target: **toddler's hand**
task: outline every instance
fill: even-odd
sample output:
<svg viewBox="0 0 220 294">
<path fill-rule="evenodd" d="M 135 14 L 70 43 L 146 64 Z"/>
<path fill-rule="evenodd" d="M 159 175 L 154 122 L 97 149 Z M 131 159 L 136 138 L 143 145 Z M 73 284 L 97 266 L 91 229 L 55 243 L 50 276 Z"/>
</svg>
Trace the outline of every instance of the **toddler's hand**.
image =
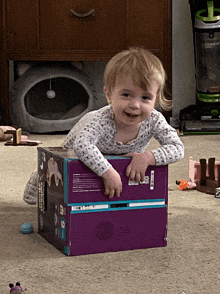
<svg viewBox="0 0 220 294">
<path fill-rule="evenodd" d="M 105 189 L 105 193 L 110 199 L 115 195 L 118 197 L 120 197 L 120 193 L 122 190 L 122 185 L 121 178 L 117 171 L 113 168 L 111 168 L 105 172 L 102 176 L 102 177 L 104 181 Z"/>
<path fill-rule="evenodd" d="M 140 182 L 140 181 L 144 181 L 146 169 L 147 169 L 149 165 L 154 165 L 156 164 L 154 156 L 152 152 L 148 151 L 147 151 L 143 153 L 129 153 L 124 156 L 131 156 L 132 158 L 131 162 L 130 163 L 127 168 L 126 173 L 127 177 L 131 178 L 130 179 L 130 180 Z"/>
</svg>

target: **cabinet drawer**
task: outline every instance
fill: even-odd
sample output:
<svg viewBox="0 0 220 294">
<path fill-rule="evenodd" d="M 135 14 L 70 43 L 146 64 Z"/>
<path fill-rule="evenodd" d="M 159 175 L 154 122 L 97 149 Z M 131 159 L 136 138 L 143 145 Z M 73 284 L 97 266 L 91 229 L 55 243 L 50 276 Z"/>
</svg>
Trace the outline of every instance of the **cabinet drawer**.
<svg viewBox="0 0 220 294">
<path fill-rule="evenodd" d="M 76 0 L 78 1 L 68 0 L 62 1 L 58 0 L 50 1 L 40 0 L 40 47 L 43 49 L 60 49 L 91 50 L 99 49 L 100 50 L 122 49 L 126 47 L 127 31 L 127 1 L 125 0 L 120 1 L 108 0 Z M 88 15 L 83 17 L 83 14 L 90 14 Z"/>
<path fill-rule="evenodd" d="M 129 22 L 130 28 L 129 32 L 130 40 L 130 46 L 143 46 L 144 43 L 145 48 L 150 49 L 160 49 L 164 47 L 164 38 L 167 30 L 166 21 L 168 16 L 167 5 L 168 1 L 162 0 L 153 1 L 139 0 L 138 1 L 134 0 L 129 0 L 130 9 L 129 18 Z"/>
<path fill-rule="evenodd" d="M 30 0 L 24 0 L 20 1 L 14 0 L 7 0 L 6 3 L 6 45 L 7 49 L 18 50 L 27 50 L 36 49 L 38 45 L 38 1 L 36 0 L 28 1 Z"/>
</svg>

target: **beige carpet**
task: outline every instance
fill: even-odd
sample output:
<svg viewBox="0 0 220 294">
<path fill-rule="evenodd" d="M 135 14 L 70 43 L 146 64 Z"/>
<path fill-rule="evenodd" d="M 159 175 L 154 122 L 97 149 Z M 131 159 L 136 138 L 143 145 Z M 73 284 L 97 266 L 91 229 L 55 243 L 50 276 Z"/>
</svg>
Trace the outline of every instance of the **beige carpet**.
<svg viewBox="0 0 220 294">
<path fill-rule="evenodd" d="M 181 292 L 188 294 L 220 294 L 220 200 L 211 195 L 204 194 L 197 191 L 179 191 L 175 183 L 179 179 L 188 179 L 188 159 L 190 155 L 196 160 L 203 158 L 215 157 L 220 161 L 220 135 L 186 136 L 181 138 L 185 146 L 185 157 L 182 161 L 169 165 L 169 173 L 168 246 L 164 248 L 157 248 L 113 253 L 109 253 L 71 257 L 66 256 L 44 240 L 37 232 L 37 211 L 36 206 L 30 206 L 23 201 L 23 191 L 31 173 L 37 168 L 37 147 L 7 147 L 0 141 L 0 230 L 1 234 L 0 251 L 0 294 L 9 293 L 8 283 L 20 281 L 21 285 L 27 289 L 27 293 L 35 294 L 60 294 L 64 293 L 113 294 L 121 293 L 126 294 L 144 293 L 163 294 L 177 294 Z M 30 139 L 42 140 L 42 146 L 59 146 L 66 135 L 31 135 Z M 31 222 L 34 227 L 34 234 L 20 234 L 20 227 L 25 222 Z M 158 143 L 153 140 L 150 146 L 155 147 Z"/>
</svg>

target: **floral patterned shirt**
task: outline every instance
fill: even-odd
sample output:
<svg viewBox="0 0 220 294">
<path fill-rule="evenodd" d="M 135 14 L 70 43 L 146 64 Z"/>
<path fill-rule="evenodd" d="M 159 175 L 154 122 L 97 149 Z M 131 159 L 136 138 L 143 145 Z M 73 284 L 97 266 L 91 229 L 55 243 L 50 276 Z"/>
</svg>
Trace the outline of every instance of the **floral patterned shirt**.
<svg viewBox="0 0 220 294">
<path fill-rule="evenodd" d="M 74 151 L 79 160 L 80 160 L 99 176 L 106 172 L 111 166 L 107 159 L 102 155 L 123 155 L 127 153 L 134 152 L 140 153 L 144 152 L 152 136 L 162 145 L 158 148 L 151 150 L 155 158 L 156 165 L 165 165 L 182 159 L 184 155 L 184 147 L 176 132 L 166 121 L 164 117 L 161 113 L 154 109 L 149 117 L 142 122 L 138 135 L 135 139 L 125 144 L 115 141 L 116 129 L 112 107 L 108 105 L 100 109 L 88 113 L 81 118 L 76 125 L 75 124 L 68 134 L 63 144 L 64 147 L 74 149 Z"/>
</svg>

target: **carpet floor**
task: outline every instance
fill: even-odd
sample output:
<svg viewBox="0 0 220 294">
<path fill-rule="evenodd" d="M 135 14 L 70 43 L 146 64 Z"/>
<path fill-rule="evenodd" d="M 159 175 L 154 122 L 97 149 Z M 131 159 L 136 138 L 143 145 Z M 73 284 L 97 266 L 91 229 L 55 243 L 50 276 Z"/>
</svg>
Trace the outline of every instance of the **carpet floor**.
<svg viewBox="0 0 220 294">
<path fill-rule="evenodd" d="M 202 136 L 185 136 L 181 137 L 185 147 L 185 158 L 180 161 L 169 166 L 169 194 L 168 217 L 168 246 L 163 248 L 157 248 L 68 257 L 59 251 L 40 236 L 37 232 L 37 206 L 30 205 L 23 201 L 23 193 L 27 182 L 31 174 L 37 167 L 37 147 L 15 146 L 4 146 L 4 142 L 0 142 L 0 241 L 0 294 L 9 293 L 9 283 L 20 282 L 22 287 L 27 289 L 26 293 L 37 294 L 58 294 L 67 293 L 100 294 L 133 294 L 137 293 L 168 294 L 177 294 L 181 292 L 188 294 L 220 294 L 220 199 L 213 196 L 193 190 L 187 191 L 179 191 L 176 181 L 182 179 L 189 180 L 189 167 L 188 163 L 190 155 L 195 159 L 214 157 L 220 161 L 220 135 L 204 135 Z M 63 142 L 65 135 L 49 135 L 31 134 L 29 139 L 42 140 L 42 147 L 51 147 L 58 146 Z M 23 222 L 29 222 L 33 224 L 35 231 L 31 234 L 21 234 L 20 229 Z M 153 139 L 149 148 L 157 146 L 157 142 Z"/>
</svg>

